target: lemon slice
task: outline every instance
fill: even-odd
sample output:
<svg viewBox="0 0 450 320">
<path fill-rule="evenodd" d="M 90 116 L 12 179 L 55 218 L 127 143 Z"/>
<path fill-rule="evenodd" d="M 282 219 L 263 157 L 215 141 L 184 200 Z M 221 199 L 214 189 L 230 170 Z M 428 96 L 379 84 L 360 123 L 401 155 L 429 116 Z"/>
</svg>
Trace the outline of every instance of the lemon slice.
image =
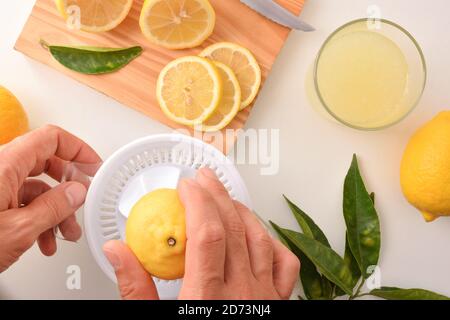
<svg viewBox="0 0 450 320">
<path fill-rule="evenodd" d="M 133 4 L 133 0 L 54 0 L 59 11 L 65 20 L 69 20 L 69 17 L 73 19 L 73 23 L 77 23 L 76 19 L 80 19 L 79 23 L 81 30 L 91 32 L 102 32 L 111 30 L 118 26 L 127 16 Z"/>
<path fill-rule="evenodd" d="M 179 49 L 192 48 L 197 46 L 204 42 L 212 33 L 215 25 L 216 17 L 215 12 L 208 0 L 146 0 L 142 9 L 140 19 L 140 26 L 143 33 L 149 41 L 169 49 Z"/>
<path fill-rule="evenodd" d="M 261 70 L 254 56 L 248 49 L 233 43 L 221 42 L 208 47 L 199 55 L 208 58 L 223 63 L 231 68 L 235 73 L 240 85 L 242 98 L 241 106 L 241 110 L 250 105 L 257 96 L 261 83 Z"/>
<path fill-rule="evenodd" d="M 222 63 L 218 62 L 214 62 L 217 68 L 221 77 L 222 83 L 222 98 L 217 108 L 207 120 L 205 120 L 201 126 L 194 128 L 202 131 L 209 132 L 219 131 L 228 125 L 233 119 L 239 111 L 241 103 L 241 91 L 239 83 L 233 71 L 228 67 Z"/>
<path fill-rule="evenodd" d="M 213 113 L 219 104 L 222 96 L 222 82 L 219 72 L 213 62 L 203 58 L 195 56 L 187 56 L 171 61 L 160 73 L 157 83 L 157 98 L 163 112 L 172 120 L 178 123 L 192 126 L 201 124 L 204 121 Z"/>
</svg>

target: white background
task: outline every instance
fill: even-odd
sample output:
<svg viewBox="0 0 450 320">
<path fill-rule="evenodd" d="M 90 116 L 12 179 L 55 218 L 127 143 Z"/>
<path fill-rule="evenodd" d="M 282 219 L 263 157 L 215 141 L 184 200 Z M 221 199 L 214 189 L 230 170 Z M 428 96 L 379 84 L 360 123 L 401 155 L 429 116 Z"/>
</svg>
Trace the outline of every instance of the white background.
<svg viewBox="0 0 450 320">
<path fill-rule="evenodd" d="M 239 169 L 248 186 L 257 212 L 266 219 L 271 219 L 282 225 L 295 228 L 295 223 L 281 195 L 286 194 L 312 216 L 325 232 L 335 249 L 342 253 L 344 244 L 344 222 L 341 209 L 343 181 L 353 153 L 358 153 L 368 189 L 376 192 L 382 232 L 382 249 L 380 262 L 383 285 L 426 288 L 450 295 L 450 219 L 443 218 L 429 224 L 425 223 L 419 213 L 403 199 L 399 184 L 399 164 L 405 144 L 416 128 L 439 112 L 450 106 L 450 22 L 448 15 L 450 4 L 447 0 L 434 0 L 426 3 L 416 0 L 371 0 L 312 0 L 306 6 L 302 17 L 318 29 L 313 33 L 292 33 L 269 78 L 261 93 L 248 123 L 247 128 L 273 128 L 281 130 L 280 162 L 281 168 L 278 174 L 273 176 L 260 176 L 258 166 L 242 165 Z M 322 42 L 336 28 L 352 19 L 364 17 L 368 6 L 376 3 L 381 9 L 383 17 L 397 22 L 411 32 L 422 46 L 428 64 L 428 81 L 425 93 L 417 109 L 405 120 L 392 128 L 377 132 L 359 132 L 327 120 L 310 107 L 304 88 L 306 75 Z M 59 125 L 84 139 L 106 158 L 123 145 L 137 138 L 170 130 L 154 121 L 71 79 L 14 51 L 13 46 L 35 1 L 3 1 L 0 13 L 0 83 L 14 92 L 24 104 L 34 128 L 50 123 Z M 0 275 L 0 298 L 61 298 L 66 299 L 118 298 L 117 290 L 95 264 L 84 238 L 78 244 L 60 243 L 58 253 L 52 258 L 42 257 L 35 246 L 7 271 Z M 66 289 L 66 268 L 71 264 L 80 265 L 82 272 L 82 290 L 70 291 Z"/>
</svg>

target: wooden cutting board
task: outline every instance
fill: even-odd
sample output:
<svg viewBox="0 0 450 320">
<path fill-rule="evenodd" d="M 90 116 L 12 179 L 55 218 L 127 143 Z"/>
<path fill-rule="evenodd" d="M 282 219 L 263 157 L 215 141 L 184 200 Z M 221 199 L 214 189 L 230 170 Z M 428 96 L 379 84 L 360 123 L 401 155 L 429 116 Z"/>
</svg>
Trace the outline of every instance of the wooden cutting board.
<svg viewBox="0 0 450 320">
<path fill-rule="evenodd" d="M 256 57 L 262 69 L 263 81 L 267 78 L 272 66 L 286 39 L 290 30 L 270 21 L 244 5 L 238 0 L 210 0 L 216 12 L 217 18 L 214 34 L 200 47 L 190 50 L 174 51 L 165 49 L 151 44 L 141 34 L 138 22 L 143 0 L 135 0 L 130 14 L 120 26 L 109 32 L 97 34 L 69 30 L 57 11 L 53 0 L 37 0 L 31 14 L 24 27 L 15 45 L 15 49 L 36 60 L 48 65 L 142 113 L 174 129 L 188 129 L 169 120 L 161 111 L 155 97 L 155 84 L 160 70 L 170 61 L 180 56 L 197 54 L 205 47 L 215 42 L 224 41 L 236 42 L 250 49 Z M 39 43 L 40 38 L 51 44 L 68 45 L 84 45 L 114 47 L 123 47 L 141 45 L 144 49 L 144 53 L 130 64 L 118 72 L 106 75 L 94 76 L 84 75 L 73 72 L 59 65 Z M 231 135 L 229 130 L 224 140 L 216 134 L 196 135 L 226 153 L 232 148 L 236 139 L 236 130 Z M 254 106 L 250 106 L 239 113 L 227 129 L 239 129 L 243 128 Z M 281 4 L 295 14 L 299 14 L 305 0 L 276 0 Z"/>
</svg>

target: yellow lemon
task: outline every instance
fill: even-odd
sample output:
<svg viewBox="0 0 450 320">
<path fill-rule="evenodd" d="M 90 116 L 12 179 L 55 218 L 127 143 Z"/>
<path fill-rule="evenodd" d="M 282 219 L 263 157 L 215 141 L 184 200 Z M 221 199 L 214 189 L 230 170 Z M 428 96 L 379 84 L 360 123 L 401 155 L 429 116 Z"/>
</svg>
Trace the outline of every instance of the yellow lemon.
<svg viewBox="0 0 450 320">
<path fill-rule="evenodd" d="M 169 49 L 183 49 L 196 47 L 204 42 L 212 33 L 214 29 L 216 18 L 215 12 L 208 0 L 146 0 L 141 11 L 140 21 L 140 25 L 142 32 L 147 39 L 156 44 Z"/>
<path fill-rule="evenodd" d="M 56 6 L 62 17 L 67 21 L 70 17 L 75 25 L 79 23 L 80 29 L 84 31 L 93 32 L 103 32 L 111 30 L 118 26 L 127 16 L 133 4 L 133 0 L 62 0 L 55 0 Z"/>
<path fill-rule="evenodd" d="M 207 132 L 213 132 L 221 130 L 231 122 L 239 111 L 241 103 L 241 92 L 239 83 L 234 73 L 230 68 L 223 64 L 218 62 L 214 62 L 218 70 L 222 80 L 223 92 L 221 100 L 217 108 L 209 118 L 203 122 L 201 126 L 194 128 Z"/>
<path fill-rule="evenodd" d="M 244 109 L 252 103 L 258 94 L 261 84 L 261 69 L 254 55 L 247 49 L 234 43 L 225 42 L 221 42 L 212 45 L 204 49 L 200 54 L 200 56 L 223 63 L 233 70 L 237 78 L 241 88 L 241 101 L 242 99 L 240 110 Z"/>
<path fill-rule="evenodd" d="M 28 118 L 22 106 L 15 96 L 9 91 L 5 87 L 0 86 L 0 145 L 5 144 L 9 142 L 15 138 L 25 133 L 29 130 Z"/>
<path fill-rule="evenodd" d="M 168 280 L 172 280 L 182 278 L 184 274 L 186 238 L 185 225 L 185 211 L 179 199 L 177 191 L 172 189 L 158 189 L 142 197 L 133 207 L 126 223 L 126 240 L 127 244 L 137 257 L 145 269 L 152 275 L 161 279 Z"/>
<path fill-rule="evenodd" d="M 401 184 L 403 192 L 409 202 L 421 211 L 426 221 L 432 221 L 440 216 L 446 216 L 450 215 L 450 111 L 446 111 L 440 113 L 433 119 L 418 130 L 412 137 L 405 150 L 401 164 Z"/>
<path fill-rule="evenodd" d="M 163 112 L 172 120 L 178 123 L 192 126 L 201 124 L 204 121 L 215 111 L 219 104 L 222 97 L 222 81 L 219 72 L 214 64 L 206 59 L 195 56 L 186 56 L 175 60 L 169 63 L 161 72 L 158 78 L 156 91 L 157 99 Z"/>
</svg>

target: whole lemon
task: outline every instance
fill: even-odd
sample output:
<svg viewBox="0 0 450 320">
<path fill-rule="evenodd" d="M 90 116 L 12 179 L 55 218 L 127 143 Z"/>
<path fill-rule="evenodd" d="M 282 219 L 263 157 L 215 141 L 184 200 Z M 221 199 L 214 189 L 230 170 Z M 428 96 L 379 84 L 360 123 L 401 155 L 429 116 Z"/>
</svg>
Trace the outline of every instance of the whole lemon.
<svg viewBox="0 0 450 320">
<path fill-rule="evenodd" d="M 186 234 L 185 229 L 185 211 L 183 206 L 179 199 L 177 191 L 172 189 L 158 189 L 142 197 L 133 207 L 126 223 L 126 242 L 146 270 L 152 275 L 161 279 L 172 280 L 182 278 L 184 274 L 185 260 Z"/>
<path fill-rule="evenodd" d="M 440 216 L 446 216 L 450 215 L 450 111 L 445 111 L 440 113 L 433 119 L 418 130 L 412 137 L 407 146 L 402 159 L 400 172 L 402 189 L 404 194 L 409 202 L 421 211 L 426 221 L 432 221 Z"/>
<path fill-rule="evenodd" d="M 5 87 L 0 86 L 0 145 L 5 144 L 9 142 L 15 138 L 25 133 L 29 130 L 28 118 L 22 106 L 15 96 L 9 91 Z"/>
</svg>

